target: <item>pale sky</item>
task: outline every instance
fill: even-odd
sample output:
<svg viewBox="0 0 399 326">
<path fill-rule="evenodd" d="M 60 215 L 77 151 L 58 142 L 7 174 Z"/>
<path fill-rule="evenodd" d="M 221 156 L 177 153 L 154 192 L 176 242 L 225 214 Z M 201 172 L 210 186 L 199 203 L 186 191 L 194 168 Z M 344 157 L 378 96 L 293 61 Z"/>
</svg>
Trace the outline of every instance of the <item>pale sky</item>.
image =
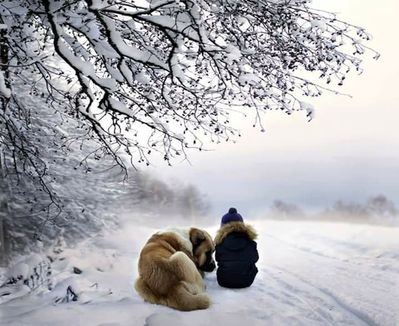
<svg viewBox="0 0 399 326">
<path fill-rule="evenodd" d="M 262 133 L 252 128 L 252 119 L 240 121 L 243 136 L 237 144 L 224 144 L 215 146 L 211 152 L 189 152 L 192 165 L 183 163 L 168 167 L 158 163 L 154 173 L 166 180 L 178 179 L 195 185 L 208 196 L 213 205 L 213 212 L 217 218 L 230 206 L 235 206 L 246 216 L 262 215 L 273 200 L 280 199 L 310 208 L 317 208 L 330 204 L 338 199 L 363 200 L 374 194 L 384 194 L 399 205 L 399 114 L 398 110 L 399 96 L 398 84 L 399 70 L 398 56 L 399 50 L 398 20 L 399 0 L 368 1 L 360 0 L 314 0 L 314 7 L 339 13 L 340 18 L 366 28 L 373 36 L 373 41 L 368 44 L 382 53 L 378 62 L 371 59 L 364 60 L 364 74 L 351 76 L 340 90 L 352 94 L 352 98 L 325 93 L 323 97 L 316 101 L 309 99 L 316 109 L 315 119 L 308 123 L 304 113 L 289 116 L 275 112 L 266 114 L 263 121 L 267 132 Z"/>
</svg>

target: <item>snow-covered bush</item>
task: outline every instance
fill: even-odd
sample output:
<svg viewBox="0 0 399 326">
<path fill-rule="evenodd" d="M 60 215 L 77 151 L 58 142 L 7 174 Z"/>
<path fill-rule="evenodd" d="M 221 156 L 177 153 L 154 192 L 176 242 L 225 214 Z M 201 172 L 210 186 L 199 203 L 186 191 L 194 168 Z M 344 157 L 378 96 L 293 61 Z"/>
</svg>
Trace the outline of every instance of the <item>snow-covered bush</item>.
<svg viewBox="0 0 399 326">
<path fill-rule="evenodd" d="M 98 279 L 98 274 L 109 271 L 113 266 L 116 256 L 115 251 L 102 249 L 98 246 L 93 246 L 93 241 L 88 240 L 73 247 L 67 244 L 61 236 L 53 247 L 41 250 L 40 254 L 27 254 L 13 259 L 13 263 L 6 269 L 0 269 L 0 279 L 0 304 L 31 293 L 33 292 L 47 295 L 53 303 L 59 304 L 77 301 L 84 303 L 104 297 L 111 294 L 111 290 L 105 288 L 92 279 Z M 4 270 L 4 275 L 1 274 Z"/>
<path fill-rule="evenodd" d="M 50 260 L 45 256 L 37 254 L 31 254 L 10 267 L 5 274 L 3 284 L 0 284 L 0 303 L 6 301 L 10 300 L 28 293 L 41 287 L 50 290 L 52 289 L 52 269 Z"/>
</svg>

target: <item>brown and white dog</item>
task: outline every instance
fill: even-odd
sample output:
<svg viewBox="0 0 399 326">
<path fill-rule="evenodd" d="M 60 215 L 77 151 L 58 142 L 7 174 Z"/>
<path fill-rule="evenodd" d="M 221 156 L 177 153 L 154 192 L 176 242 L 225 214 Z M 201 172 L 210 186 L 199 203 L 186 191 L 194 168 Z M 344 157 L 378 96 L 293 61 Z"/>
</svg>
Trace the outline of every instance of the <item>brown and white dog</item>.
<svg viewBox="0 0 399 326">
<path fill-rule="evenodd" d="M 205 288 L 201 274 L 203 272 L 210 272 L 214 270 L 216 266 L 212 257 L 215 247 L 212 239 L 206 231 L 195 228 L 188 229 L 172 229 L 156 233 L 147 241 L 140 254 L 138 265 L 139 276 L 135 283 L 135 288 L 142 298 L 151 303 L 165 305 L 179 310 L 186 311 L 209 308 L 210 300 L 205 292 Z"/>
</svg>

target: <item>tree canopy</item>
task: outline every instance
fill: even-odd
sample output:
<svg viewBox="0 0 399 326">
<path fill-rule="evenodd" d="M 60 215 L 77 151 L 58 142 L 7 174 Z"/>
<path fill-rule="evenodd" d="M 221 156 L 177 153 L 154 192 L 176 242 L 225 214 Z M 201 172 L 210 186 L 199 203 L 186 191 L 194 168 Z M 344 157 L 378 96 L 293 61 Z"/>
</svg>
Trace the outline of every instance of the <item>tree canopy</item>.
<svg viewBox="0 0 399 326">
<path fill-rule="evenodd" d="M 7 67 L 9 78 L 0 72 L 0 91 L 5 107 L 18 104 L 18 93 L 13 92 L 13 83 L 20 78 L 32 96 L 42 97 L 48 106 L 81 122 L 88 138 L 95 137 L 102 145 L 93 155 L 111 155 L 120 165 L 124 165 L 122 157 L 127 154 L 134 163 L 150 164 L 150 155 L 155 151 L 161 152 L 167 162 L 179 155 L 185 157 L 187 147 L 202 149 L 205 139 L 215 142 L 235 139 L 240 133 L 230 124 L 232 112 L 254 113 L 254 124 L 263 130 L 261 115 L 266 110 L 279 110 L 290 115 L 294 110 L 304 110 L 311 120 L 313 109 L 303 98 L 318 96 L 331 85 L 333 92 L 336 85 L 341 85 L 351 70 L 361 71 L 361 56 L 368 50 L 377 58 L 377 53 L 363 43 L 371 38 L 364 29 L 341 20 L 331 13 L 311 8 L 311 0 L 54 0 L 5 0 L 0 3 L 0 22 L 7 31 L 5 42 L 8 52 L 8 63 L 2 63 L 2 68 Z M 10 123 L 11 115 L 4 109 L 0 112 L 2 123 Z M 21 71 L 31 71 L 31 78 L 25 78 Z"/>
</svg>

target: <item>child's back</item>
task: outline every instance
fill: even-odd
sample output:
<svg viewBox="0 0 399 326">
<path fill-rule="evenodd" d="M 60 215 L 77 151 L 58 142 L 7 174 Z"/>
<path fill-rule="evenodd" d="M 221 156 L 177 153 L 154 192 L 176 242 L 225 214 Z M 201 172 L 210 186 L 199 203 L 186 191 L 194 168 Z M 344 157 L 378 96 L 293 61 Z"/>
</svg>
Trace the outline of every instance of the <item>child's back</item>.
<svg viewBox="0 0 399 326">
<path fill-rule="evenodd" d="M 255 241 L 257 235 L 255 230 L 251 226 L 244 224 L 241 217 L 235 209 L 230 209 L 228 214 L 225 215 L 222 220 L 222 225 L 217 234 L 215 239 L 216 251 L 215 258 L 218 263 L 217 276 L 217 280 L 220 286 L 231 288 L 240 288 L 249 287 L 253 282 L 258 271 L 255 264 L 258 260 L 257 245 Z"/>
</svg>

